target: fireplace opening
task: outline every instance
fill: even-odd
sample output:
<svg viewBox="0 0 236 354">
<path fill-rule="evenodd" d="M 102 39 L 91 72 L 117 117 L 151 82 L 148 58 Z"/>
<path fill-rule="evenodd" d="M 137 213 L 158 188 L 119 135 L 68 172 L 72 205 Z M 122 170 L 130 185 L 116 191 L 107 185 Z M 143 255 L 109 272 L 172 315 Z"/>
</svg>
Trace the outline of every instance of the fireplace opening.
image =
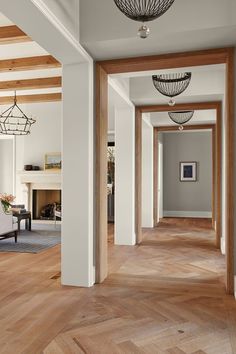
<svg viewBox="0 0 236 354">
<path fill-rule="evenodd" d="M 54 220 L 55 216 L 54 213 L 56 208 L 57 210 L 61 210 L 61 190 L 33 190 L 32 211 L 32 216 L 34 220 Z"/>
</svg>

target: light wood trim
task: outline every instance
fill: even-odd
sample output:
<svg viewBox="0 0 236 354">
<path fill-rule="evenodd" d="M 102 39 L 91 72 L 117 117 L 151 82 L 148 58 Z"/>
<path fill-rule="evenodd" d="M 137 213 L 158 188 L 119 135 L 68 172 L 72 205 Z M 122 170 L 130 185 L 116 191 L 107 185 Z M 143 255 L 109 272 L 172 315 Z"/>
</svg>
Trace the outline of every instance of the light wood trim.
<svg viewBox="0 0 236 354">
<path fill-rule="evenodd" d="M 220 101 L 215 101 L 213 102 L 202 102 L 184 103 L 180 103 L 173 105 L 175 106 L 170 106 L 166 104 L 158 105 L 153 105 L 139 106 L 139 108 L 142 112 L 143 113 L 164 112 L 172 111 L 185 110 L 215 110 L 218 105 L 222 105 Z"/>
<path fill-rule="evenodd" d="M 233 216 L 234 212 L 233 205 L 233 174 L 234 176 L 233 168 L 234 164 L 233 155 L 233 145 L 234 132 L 232 128 L 233 126 L 234 112 L 234 88 L 233 77 L 234 71 L 233 62 L 234 58 L 233 54 L 234 48 L 222 48 L 218 49 L 214 49 L 180 53 L 175 53 L 163 55 L 151 56 L 135 58 L 130 58 L 115 60 L 102 61 L 96 64 L 103 68 L 103 74 L 101 70 L 97 77 L 98 83 L 105 72 L 107 76 L 109 74 L 143 71 L 151 71 L 156 70 L 187 67 L 192 66 L 209 65 L 225 63 L 227 67 L 227 78 L 226 76 L 227 94 L 226 110 L 227 112 L 226 125 L 228 126 L 227 133 L 228 142 L 226 147 L 227 163 L 227 208 L 228 212 L 227 217 L 227 244 L 226 249 L 227 257 L 227 277 L 226 286 L 228 294 L 233 294 L 234 272 L 234 248 L 233 231 L 234 223 Z M 97 95 L 97 110 L 100 106 L 104 99 L 101 95 Z M 97 134 L 99 135 L 100 126 L 99 124 Z M 98 239 L 100 235 L 101 228 L 98 232 Z M 97 150 L 97 154 L 100 155 L 101 151 Z M 99 122 L 100 117 L 97 118 Z M 101 256 L 99 254 L 98 260 Z M 104 199 L 100 194 L 99 196 Z M 104 165 L 104 162 L 100 162 Z"/>
<path fill-rule="evenodd" d="M 135 111 L 135 218 L 136 240 L 137 244 L 141 243 L 142 241 L 142 114 L 139 109 L 136 108 Z"/>
<path fill-rule="evenodd" d="M 158 136 L 158 130 L 156 129 L 152 129 L 154 130 L 153 133 L 153 214 L 154 224 L 153 222 L 154 227 L 156 227 L 158 223 L 158 173 L 159 155 Z"/>
<path fill-rule="evenodd" d="M 49 94 L 45 94 L 25 95 L 21 95 L 17 96 L 17 103 L 21 104 L 26 103 L 31 103 L 48 102 L 52 102 L 61 101 L 62 97 L 62 94 L 60 93 L 51 93 Z M 0 97 L 0 105 L 4 105 L 13 104 L 14 100 L 14 97 L 12 96 L 2 96 L 4 97 Z"/>
<path fill-rule="evenodd" d="M 102 67 L 98 63 L 96 66 L 96 98 L 97 102 L 96 111 L 96 148 L 97 152 L 96 161 L 96 282 L 100 283 L 107 277 L 108 269 L 107 261 L 108 253 L 107 246 L 108 241 L 107 234 L 107 224 L 108 220 L 107 215 L 107 142 L 108 120 L 108 76 Z"/>
<path fill-rule="evenodd" d="M 55 58 L 50 55 L 46 55 L 44 56 L 40 56 L 21 58 L 12 59 L 0 60 L 0 72 L 17 71 L 37 70 L 61 67 L 61 65 Z"/>
<path fill-rule="evenodd" d="M 27 42 L 31 41 L 31 38 L 24 33 L 20 28 L 14 25 L 9 25 L 11 26 L 4 26 L 0 27 L 0 44 L 9 44 L 14 43 Z"/>
<path fill-rule="evenodd" d="M 4 81 L 0 81 L 0 91 L 23 90 L 31 89 L 35 89 L 52 88 L 61 87 L 62 83 L 61 77 L 50 77 L 46 78 L 40 78 L 28 79 L 18 80 Z"/>
<path fill-rule="evenodd" d="M 217 191 L 216 212 L 216 246 L 219 250 L 221 246 L 222 228 L 222 175 L 222 106 L 221 102 L 218 106 L 217 104 L 216 112 L 217 116 L 216 133 L 216 171 L 217 169 L 216 176 L 216 187 Z"/>
<path fill-rule="evenodd" d="M 226 279 L 226 288 L 228 294 L 234 294 L 234 88 L 235 73 L 234 64 L 234 49 L 231 49 L 229 54 L 227 58 L 226 67 L 226 95 L 227 99 L 226 104 L 226 110 L 227 114 L 226 123 L 226 191 L 226 205 L 227 213 L 226 218 L 227 222 L 226 241 L 226 264 L 227 268 Z"/>
<path fill-rule="evenodd" d="M 216 166 L 216 159 L 215 136 L 216 136 L 215 131 L 215 124 L 201 124 L 197 125 L 188 125 L 184 126 L 184 130 L 212 130 L 212 225 L 214 228 L 215 222 L 216 198 L 218 201 L 218 195 L 215 194 L 220 192 L 220 196 L 222 191 L 216 188 L 216 173 L 217 175 Z M 159 146 L 158 145 L 158 132 L 179 131 L 178 126 L 162 126 L 158 127 L 154 127 L 154 151 L 156 150 L 155 145 Z M 153 208 L 153 212 L 157 221 L 158 200 L 157 196 L 155 192 L 158 188 L 158 178 L 154 176 L 153 194 L 154 198 Z M 158 160 L 157 156 L 154 156 L 153 167 L 154 171 L 158 174 Z M 216 231 L 216 246 L 218 243 L 218 234 Z M 219 217 L 221 218 L 221 208 Z M 186 109 L 190 109 L 187 106 Z M 218 103 L 217 106 L 218 108 Z"/>
<path fill-rule="evenodd" d="M 215 125 L 211 124 L 198 124 L 194 125 L 185 125 L 184 128 L 185 132 L 187 130 L 196 130 L 196 129 L 200 130 L 213 129 L 211 128 Z M 156 129 L 158 129 L 158 131 L 179 131 L 179 127 L 177 126 L 160 126 Z"/>
<path fill-rule="evenodd" d="M 218 64 L 225 63 L 228 55 L 230 51 L 230 48 L 222 48 L 218 49 L 214 49 L 195 51 L 179 53 L 175 53 L 160 55 L 149 56 L 129 58 L 113 60 L 107 60 L 98 62 L 104 69 L 108 74 L 114 74 L 131 72 L 135 72 L 155 70 L 188 67 L 204 65 Z"/>
</svg>

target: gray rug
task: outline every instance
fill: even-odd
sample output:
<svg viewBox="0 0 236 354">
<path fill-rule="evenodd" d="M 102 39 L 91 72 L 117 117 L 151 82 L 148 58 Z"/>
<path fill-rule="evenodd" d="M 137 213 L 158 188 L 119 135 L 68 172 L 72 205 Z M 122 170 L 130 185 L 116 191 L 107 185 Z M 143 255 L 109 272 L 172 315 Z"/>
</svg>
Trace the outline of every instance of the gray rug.
<svg viewBox="0 0 236 354">
<path fill-rule="evenodd" d="M 32 225 L 32 231 L 22 230 L 18 235 L 18 241 L 19 242 L 15 243 L 14 238 L 6 239 L 0 241 L 0 252 L 8 252 L 31 253 L 39 253 L 56 245 L 61 243 L 61 237 L 60 226 L 57 225 L 56 228 L 52 225 L 41 225 L 35 224 L 37 225 Z"/>
</svg>

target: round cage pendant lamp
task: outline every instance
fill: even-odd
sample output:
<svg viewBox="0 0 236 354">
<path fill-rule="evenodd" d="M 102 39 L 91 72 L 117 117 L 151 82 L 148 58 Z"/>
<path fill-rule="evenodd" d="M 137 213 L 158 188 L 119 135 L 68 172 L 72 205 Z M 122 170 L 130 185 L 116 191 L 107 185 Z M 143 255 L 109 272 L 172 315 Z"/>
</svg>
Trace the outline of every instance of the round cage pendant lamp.
<svg viewBox="0 0 236 354">
<path fill-rule="evenodd" d="M 168 112 L 168 114 L 171 120 L 175 123 L 179 125 L 179 129 L 181 132 L 184 128 L 183 125 L 185 124 L 193 117 L 194 111 L 174 111 L 172 112 Z"/>
<path fill-rule="evenodd" d="M 131 19 L 139 22 L 143 22 L 143 25 L 139 28 L 138 33 L 139 37 L 143 39 L 147 38 L 150 33 L 150 29 L 144 23 L 154 20 L 161 16 L 171 7 L 175 0 L 114 0 L 115 3 L 119 10 L 126 16 Z"/>
<path fill-rule="evenodd" d="M 167 103 L 171 106 L 175 106 L 175 101 L 172 99 L 185 91 L 189 85 L 191 80 L 192 75 L 191 72 L 186 72 L 184 73 L 176 73 L 157 75 L 153 75 L 152 78 L 154 86 L 157 90 L 157 91 L 166 96 L 171 98 L 169 102 Z"/>
<path fill-rule="evenodd" d="M 1 114 L 0 115 L 0 134 L 9 135 L 26 135 L 30 134 L 31 127 L 36 121 L 35 119 L 27 117 L 27 116 L 21 109 L 17 104 L 16 93 L 15 93 L 13 105 L 6 110 Z"/>
</svg>

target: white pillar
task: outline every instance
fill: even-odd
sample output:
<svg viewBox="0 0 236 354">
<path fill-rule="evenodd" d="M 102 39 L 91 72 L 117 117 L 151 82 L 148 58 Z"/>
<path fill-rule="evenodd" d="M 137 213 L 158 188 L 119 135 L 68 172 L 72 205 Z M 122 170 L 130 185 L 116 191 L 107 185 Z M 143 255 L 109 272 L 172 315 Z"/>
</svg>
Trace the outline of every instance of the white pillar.
<svg viewBox="0 0 236 354">
<path fill-rule="evenodd" d="M 144 115 L 143 113 L 142 122 L 142 227 L 152 228 L 154 223 L 153 220 L 153 127 L 150 122 L 150 114 Z"/>
<path fill-rule="evenodd" d="M 159 132 L 158 135 L 158 188 L 157 192 L 158 204 L 158 218 L 157 222 L 159 222 L 162 217 L 163 219 L 163 133 Z"/>
<path fill-rule="evenodd" d="M 128 108 L 115 109 L 115 244 L 120 245 L 133 245 L 136 243 L 135 230 L 135 114 L 133 106 Z"/>
<path fill-rule="evenodd" d="M 81 64 L 65 65 L 63 68 L 63 127 L 62 131 L 63 139 L 63 162 L 62 203 L 63 207 L 62 236 L 62 284 L 76 286 L 92 286 L 94 282 L 93 245 L 93 172 L 94 165 L 93 158 L 93 69 L 92 64 L 82 63 Z"/>
</svg>

